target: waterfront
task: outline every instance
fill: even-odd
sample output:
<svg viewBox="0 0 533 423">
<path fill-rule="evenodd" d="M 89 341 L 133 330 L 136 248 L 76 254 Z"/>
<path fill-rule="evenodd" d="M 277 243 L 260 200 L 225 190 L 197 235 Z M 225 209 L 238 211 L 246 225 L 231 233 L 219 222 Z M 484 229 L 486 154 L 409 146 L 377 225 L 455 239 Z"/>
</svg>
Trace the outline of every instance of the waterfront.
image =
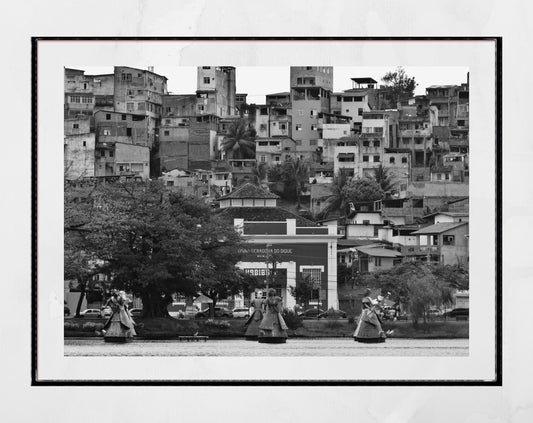
<svg viewBox="0 0 533 423">
<path fill-rule="evenodd" d="M 240 357 L 269 356 L 273 357 L 326 356 L 337 356 L 341 357 L 358 356 L 415 356 L 419 357 L 458 356 L 469 356 L 469 339 L 399 339 L 389 338 L 386 343 L 376 344 L 363 344 L 354 342 L 352 338 L 323 338 L 317 339 L 301 338 L 289 339 L 286 344 L 260 344 L 256 342 L 239 339 L 226 339 L 195 342 L 181 342 L 177 340 L 140 340 L 136 339 L 126 344 L 115 344 L 105 343 L 102 338 L 65 339 L 64 356 L 203 356 Z"/>
</svg>

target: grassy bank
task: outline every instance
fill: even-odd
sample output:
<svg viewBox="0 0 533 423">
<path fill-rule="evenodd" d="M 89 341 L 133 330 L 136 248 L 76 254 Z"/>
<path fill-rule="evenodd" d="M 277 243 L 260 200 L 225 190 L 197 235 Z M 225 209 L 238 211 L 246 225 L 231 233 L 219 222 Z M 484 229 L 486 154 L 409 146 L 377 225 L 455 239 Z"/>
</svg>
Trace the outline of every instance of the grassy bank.
<svg viewBox="0 0 533 423">
<path fill-rule="evenodd" d="M 244 325 L 245 319 L 194 320 L 167 318 L 156 318 L 148 319 L 136 318 L 137 323 L 143 323 L 144 327 L 136 329 L 139 338 L 148 339 L 171 339 L 180 336 L 188 336 L 196 334 L 213 338 L 238 338 L 243 336 L 246 329 Z M 416 326 L 410 321 L 385 322 L 384 330 L 393 330 L 392 338 L 416 338 L 420 339 L 441 338 L 469 338 L 469 321 L 439 321 L 431 322 L 426 325 L 420 323 Z M 355 329 L 356 323 L 350 323 L 347 319 L 329 320 L 303 320 L 288 332 L 289 337 L 351 337 Z M 102 329 L 104 319 L 65 319 L 65 337 L 88 337 L 95 336 L 95 331 Z"/>
</svg>

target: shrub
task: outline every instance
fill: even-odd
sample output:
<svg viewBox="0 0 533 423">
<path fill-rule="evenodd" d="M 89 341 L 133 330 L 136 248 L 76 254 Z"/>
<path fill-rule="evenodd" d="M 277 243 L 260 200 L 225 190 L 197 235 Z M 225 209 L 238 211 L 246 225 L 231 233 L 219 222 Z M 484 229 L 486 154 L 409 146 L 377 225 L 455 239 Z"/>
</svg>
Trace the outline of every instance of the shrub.
<svg viewBox="0 0 533 423">
<path fill-rule="evenodd" d="M 64 330 L 72 330 L 77 328 L 78 326 L 77 324 L 69 322 L 64 322 Z"/>
<path fill-rule="evenodd" d="M 292 310 L 288 309 L 284 309 L 282 313 L 282 316 L 286 323 L 289 329 L 294 330 L 300 327 L 302 327 L 302 322 L 300 317 Z"/>
<path fill-rule="evenodd" d="M 348 318 L 348 323 L 351 324 L 355 323 L 355 317 L 352 316 Z"/>
<path fill-rule="evenodd" d="M 204 324 L 205 326 L 210 327 L 223 329 L 227 329 L 231 326 L 229 322 L 225 321 L 214 320 L 212 319 L 208 319 Z"/>
</svg>

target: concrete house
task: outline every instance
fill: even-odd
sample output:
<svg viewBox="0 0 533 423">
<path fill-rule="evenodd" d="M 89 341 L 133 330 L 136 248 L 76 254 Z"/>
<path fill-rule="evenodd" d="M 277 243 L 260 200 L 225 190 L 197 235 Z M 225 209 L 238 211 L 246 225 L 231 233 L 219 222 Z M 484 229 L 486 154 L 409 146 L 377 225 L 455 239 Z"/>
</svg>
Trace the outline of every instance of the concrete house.
<svg viewBox="0 0 533 423">
<path fill-rule="evenodd" d="M 467 265 L 469 258 L 469 241 L 468 222 L 451 222 L 447 223 L 436 223 L 411 233 L 418 237 L 417 247 L 420 249 L 420 254 L 424 254 L 427 261 L 437 263 L 444 265 Z"/>
</svg>

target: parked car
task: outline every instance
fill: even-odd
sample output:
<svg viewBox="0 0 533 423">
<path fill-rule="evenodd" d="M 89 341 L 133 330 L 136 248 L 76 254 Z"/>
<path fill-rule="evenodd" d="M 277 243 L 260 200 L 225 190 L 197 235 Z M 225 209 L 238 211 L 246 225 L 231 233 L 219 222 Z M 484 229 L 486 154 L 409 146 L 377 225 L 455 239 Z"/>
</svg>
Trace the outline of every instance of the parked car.
<svg viewBox="0 0 533 423">
<path fill-rule="evenodd" d="M 215 317 L 219 317 L 232 318 L 233 316 L 233 312 L 227 308 L 225 307 L 215 307 L 214 310 L 214 315 Z M 206 310 L 196 313 L 195 318 L 205 318 L 209 317 L 209 309 L 206 309 Z"/>
<path fill-rule="evenodd" d="M 308 309 L 298 314 L 298 316 L 304 319 L 309 318 L 317 318 L 318 316 L 319 315 L 325 312 L 324 310 L 317 308 L 310 308 L 312 309 Z"/>
<path fill-rule="evenodd" d="M 142 308 L 133 308 L 129 310 L 129 311 L 132 317 L 140 317 L 142 313 Z"/>
<path fill-rule="evenodd" d="M 330 309 L 318 315 L 319 320 L 321 318 L 327 318 L 334 319 L 345 318 L 347 317 L 347 313 L 341 310 L 338 310 Z"/>
<path fill-rule="evenodd" d="M 99 309 L 87 309 L 83 311 L 80 314 L 81 317 L 87 317 L 98 318 L 102 317 L 101 310 Z"/>
<path fill-rule="evenodd" d="M 233 312 L 233 317 L 236 318 L 248 318 L 250 314 L 248 308 L 235 308 L 231 311 Z"/>
<path fill-rule="evenodd" d="M 444 314 L 446 317 L 459 318 L 468 318 L 469 316 L 469 309 L 467 308 L 456 308 Z"/>
</svg>

